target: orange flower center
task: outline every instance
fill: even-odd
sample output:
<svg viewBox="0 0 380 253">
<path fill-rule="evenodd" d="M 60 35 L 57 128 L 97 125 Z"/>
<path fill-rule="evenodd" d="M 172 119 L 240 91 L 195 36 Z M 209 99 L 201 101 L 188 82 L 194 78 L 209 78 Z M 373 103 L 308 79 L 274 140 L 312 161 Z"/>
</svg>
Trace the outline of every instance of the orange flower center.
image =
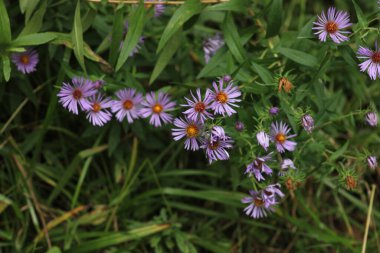
<svg viewBox="0 0 380 253">
<path fill-rule="evenodd" d="M 205 104 L 203 102 L 200 102 L 196 103 L 194 108 L 196 112 L 203 112 L 205 109 Z"/>
<path fill-rule="evenodd" d="M 198 127 L 195 125 L 191 124 L 189 125 L 188 125 L 186 129 L 186 133 L 188 138 L 192 138 L 197 136 L 199 131 L 198 132 Z"/>
<path fill-rule="evenodd" d="M 282 133 L 280 133 L 275 136 L 276 141 L 280 143 L 281 144 L 283 144 L 286 140 L 286 136 Z"/>
<path fill-rule="evenodd" d="M 95 103 L 92 105 L 93 109 L 92 108 L 93 112 L 99 112 L 101 109 L 101 107 L 99 103 Z"/>
<path fill-rule="evenodd" d="M 208 145 L 211 150 L 216 150 L 219 146 L 219 141 L 215 141 L 215 142 L 208 143 L 210 144 Z"/>
<path fill-rule="evenodd" d="M 20 58 L 21 62 L 24 64 L 28 64 L 29 62 L 29 56 L 27 55 L 22 55 Z"/>
<path fill-rule="evenodd" d="M 372 56 L 371 58 L 374 63 L 380 63 L 380 52 L 375 52 Z"/>
<path fill-rule="evenodd" d="M 259 207 L 264 205 L 264 201 L 262 199 L 258 198 L 254 198 L 253 202 L 254 202 L 255 205 Z"/>
<path fill-rule="evenodd" d="M 133 107 L 134 104 L 133 103 L 131 100 L 126 100 L 123 104 L 124 109 L 129 110 Z"/>
<path fill-rule="evenodd" d="M 327 22 L 327 23 L 325 27 L 328 33 L 334 33 L 338 31 L 338 26 L 334 21 L 331 21 Z"/>
<path fill-rule="evenodd" d="M 147 10 L 148 9 L 152 7 L 152 4 L 146 4 L 148 3 L 144 4 L 144 6 Z"/>
<path fill-rule="evenodd" d="M 152 108 L 153 112 L 159 114 L 163 109 L 162 105 L 161 105 L 157 103 L 158 104 L 155 104 Z"/>
<path fill-rule="evenodd" d="M 219 92 L 216 96 L 216 100 L 221 103 L 223 104 L 227 102 L 228 98 L 227 94 L 226 93 L 221 91 L 222 92 Z"/>
<path fill-rule="evenodd" d="M 82 97 L 82 93 L 79 89 L 75 89 L 72 95 L 73 95 L 73 97 L 77 100 L 78 100 Z"/>
</svg>

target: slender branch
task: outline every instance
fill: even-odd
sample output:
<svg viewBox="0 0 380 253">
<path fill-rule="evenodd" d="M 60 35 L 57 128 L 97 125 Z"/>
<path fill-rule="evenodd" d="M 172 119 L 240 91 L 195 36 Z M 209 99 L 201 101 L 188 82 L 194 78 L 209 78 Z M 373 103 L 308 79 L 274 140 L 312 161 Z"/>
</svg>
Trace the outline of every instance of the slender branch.
<svg viewBox="0 0 380 253">
<path fill-rule="evenodd" d="M 367 217 L 366 223 L 365 232 L 363 240 L 362 251 L 360 252 L 365 253 L 366 251 L 366 247 L 368 234 L 370 223 L 372 210 L 373 208 L 374 197 L 375 195 L 376 185 L 373 184 L 372 187 L 370 198 L 370 200 Z"/>
<path fill-rule="evenodd" d="M 158 4 L 171 5 L 180 5 L 185 3 L 185 1 L 163 1 L 153 0 L 151 1 L 144 1 L 145 4 L 149 4 L 154 5 Z M 138 0 L 109 0 L 107 1 L 108 3 L 117 4 L 123 3 L 126 4 L 137 4 L 141 2 Z M 227 2 L 231 1 L 229 0 L 201 0 L 201 3 L 210 4 Z M 90 2 L 98 3 L 102 2 L 102 0 L 87 0 Z"/>
</svg>

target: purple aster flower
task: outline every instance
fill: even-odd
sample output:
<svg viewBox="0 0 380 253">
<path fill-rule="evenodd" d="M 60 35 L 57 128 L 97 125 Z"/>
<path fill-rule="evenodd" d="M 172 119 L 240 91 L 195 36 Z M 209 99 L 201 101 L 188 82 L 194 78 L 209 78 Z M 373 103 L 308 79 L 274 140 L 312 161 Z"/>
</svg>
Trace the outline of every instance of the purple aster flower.
<svg viewBox="0 0 380 253">
<path fill-rule="evenodd" d="M 271 116 L 276 116 L 279 112 L 279 108 L 277 107 L 273 107 L 269 109 L 269 114 L 273 115 Z"/>
<path fill-rule="evenodd" d="M 357 58 L 362 59 L 364 59 L 364 63 L 363 61 L 359 66 L 361 71 L 363 72 L 367 71 L 368 75 L 369 75 L 370 79 L 374 80 L 377 78 L 375 77 L 380 77 L 380 49 L 379 51 L 377 40 L 375 43 L 375 50 L 360 46 L 357 52 Z"/>
<path fill-rule="evenodd" d="M 266 152 L 269 146 L 269 136 L 263 131 L 259 131 L 261 132 L 257 133 L 256 137 L 258 142 L 265 150 Z"/>
<path fill-rule="evenodd" d="M 93 86 L 94 88 L 99 90 L 100 89 L 104 86 L 105 82 L 102 80 L 97 80 L 93 82 Z"/>
<path fill-rule="evenodd" d="M 224 75 L 223 77 L 223 81 L 227 83 L 231 81 L 232 81 L 232 77 L 229 75 Z"/>
<path fill-rule="evenodd" d="M 196 91 L 196 96 L 191 92 L 190 92 L 193 99 L 194 100 L 191 100 L 185 97 L 187 104 L 181 105 L 182 106 L 187 107 L 191 107 L 184 112 L 186 116 L 194 121 L 199 120 L 202 122 L 208 118 L 212 118 L 212 114 L 206 110 L 210 109 L 211 100 L 210 91 L 208 90 L 206 91 L 205 98 L 204 97 L 203 101 L 199 87 Z"/>
<path fill-rule="evenodd" d="M 229 116 L 237 112 L 230 106 L 237 107 L 239 106 L 234 103 L 242 101 L 241 100 L 237 98 L 241 96 L 241 92 L 240 92 L 238 87 L 234 85 L 232 81 L 229 82 L 226 88 L 225 89 L 223 84 L 224 84 L 222 79 L 220 79 L 219 82 L 219 88 L 215 81 L 214 83 L 213 81 L 213 86 L 215 91 L 210 91 L 210 95 L 212 102 L 211 107 L 214 111 L 214 114 L 222 114 L 223 116 L 226 114 Z"/>
<path fill-rule="evenodd" d="M 82 110 L 86 110 L 91 109 L 91 105 L 87 99 L 89 97 L 97 93 L 97 90 L 95 90 L 91 81 L 82 77 L 73 77 L 72 82 L 73 86 L 67 83 L 63 83 L 62 87 L 57 95 L 59 98 L 59 102 L 66 108 L 71 112 L 78 115 L 78 103 Z"/>
<path fill-rule="evenodd" d="M 39 60 L 38 53 L 34 50 L 29 48 L 24 52 L 12 53 L 11 57 L 12 61 L 16 66 L 18 70 L 24 74 L 32 73 L 32 72 L 36 71 L 36 65 L 38 64 Z"/>
<path fill-rule="evenodd" d="M 374 112 L 369 112 L 368 114 L 367 112 L 365 119 L 368 124 L 373 127 L 376 127 L 378 123 L 378 118 L 376 113 Z"/>
<path fill-rule="evenodd" d="M 296 147 L 297 143 L 293 141 L 291 141 L 287 140 L 296 136 L 296 134 L 287 136 L 290 130 L 286 123 L 280 122 L 279 124 L 276 120 L 276 122 L 271 124 L 271 140 L 276 143 L 276 147 L 278 152 L 282 153 L 286 150 L 290 151 L 294 151 Z"/>
<path fill-rule="evenodd" d="M 153 0 L 146 0 L 144 7 L 148 9 L 152 7 L 152 5 L 154 5 L 154 16 L 157 17 L 161 16 L 165 11 L 165 6 L 164 4 L 150 4 L 149 2 L 155 1 Z M 159 0 L 159 2 L 163 2 L 160 0 Z"/>
<path fill-rule="evenodd" d="M 293 169 L 297 169 L 296 168 L 292 160 L 290 159 L 284 159 L 281 163 L 280 168 L 280 172 L 277 174 L 280 176 L 284 176 L 289 169 L 289 168 Z"/>
<path fill-rule="evenodd" d="M 325 42 L 328 36 L 337 44 L 341 43 L 341 42 L 349 40 L 349 38 L 343 34 L 349 34 L 349 31 L 343 31 L 341 30 L 351 26 L 352 24 L 349 19 L 349 14 L 344 11 L 336 11 L 335 7 L 330 7 L 327 12 L 327 18 L 324 12 L 324 10 L 318 18 L 317 22 L 312 22 L 316 25 L 311 29 L 316 30 L 315 34 L 319 36 L 319 41 Z"/>
<path fill-rule="evenodd" d="M 166 113 L 174 108 L 176 103 L 171 101 L 169 95 L 160 91 L 157 96 L 155 92 L 151 92 L 146 95 L 146 100 L 141 103 L 144 107 L 139 111 L 142 118 L 146 118 L 150 117 L 149 123 L 157 127 L 161 126 L 163 124 L 170 123 L 173 119 L 173 115 Z"/>
<path fill-rule="evenodd" d="M 263 178 L 263 173 L 265 173 L 267 175 L 271 175 L 272 173 L 272 169 L 264 162 L 269 161 L 272 159 L 271 156 L 272 153 L 271 153 L 266 156 L 256 158 L 252 163 L 248 164 L 246 169 L 245 174 L 248 173 L 255 176 L 258 181 L 265 180 L 264 176 Z"/>
<path fill-rule="evenodd" d="M 172 134 L 173 138 L 177 141 L 183 138 L 184 137 L 186 138 L 185 145 L 185 149 L 194 151 L 199 149 L 201 131 L 203 127 L 200 121 L 193 121 L 187 118 L 184 119 L 180 118 L 175 118 L 173 124 L 178 128 L 173 128 L 172 130 Z"/>
<path fill-rule="evenodd" d="M 306 132 L 311 133 L 314 128 L 314 121 L 311 115 L 307 114 L 302 117 L 302 125 Z"/>
<path fill-rule="evenodd" d="M 368 164 L 369 168 L 373 170 L 377 168 L 377 160 L 375 156 L 368 156 L 367 159 Z"/>
<path fill-rule="evenodd" d="M 256 219 L 266 217 L 268 213 L 274 212 L 274 208 L 271 206 L 274 205 L 270 202 L 266 203 L 265 200 L 262 195 L 263 195 L 261 191 L 258 192 L 253 190 L 249 191 L 250 196 L 248 197 L 244 197 L 241 201 L 242 203 L 249 204 L 244 210 L 245 214 L 252 217 Z"/>
<path fill-rule="evenodd" d="M 227 151 L 227 149 L 232 148 L 232 143 L 233 143 L 232 139 L 228 136 L 221 132 L 221 126 L 220 128 L 214 127 L 211 134 L 209 138 L 207 138 L 203 139 L 202 143 L 201 148 L 206 150 L 206 157 L 208 158 L 210 165 L 213 161 L 222 160 L 227 160 L 229 159 L 229 155 Z"/>
<path fill-rule="evenodd" d="M 139 94 L 135 89 L 123 89 L 118 91 L 114 94 L 117 96 L 118 100 L 115 100 L 113 105 L 112 108 L 112 112 L 117 114 L 116 115 L 117 120 L 121 122 L 126 116 L 129 123 L 133 123 L 134 119 L 138 119 L 140 117 L 139 110 L 141 106 L 140 106 L 143 100 L 143 96 L 140 92 Z"/>
<path fill-rule="evenodd" d="M 209 38 L 203 41 L 203 49 L 205 58 L 205 62 L 208 63 L 211 57 L 224 45 L 224 41 L 221 34 L 219 33 L 218 33 L 213 37 Z"/>
<path fill-rule="evenodd" d="M 236 121 L 235 124 L 235 130 L 239 132 L 240 132 L 244 131 L 245 125 L 244 127 L 244 123 L 240 121 Z"/>
<path fill-rule="evenodd" d="M 97 94 L 89 98 L 89 102 L 91 106 L 91 108 L 87 110 L 87 113 L 86 118 L 95 126 L 102 126 L 106 123 L 111 120 L 112 116 L 112 114 L 106 109 L 111 107 L 113 103 L 113 101 L 109 98 L 103 98 L 103 96 L 99 94 Z"/>
<path fill-rule="evenodd" d="M 213 126 L 211 130 L 211 138 L 219 138 L 224 140 L 228 138 L 229 138 L 225 133 L 224 129 L 222 128 L 224 127 L 218 126 Z"/>
<path fill-rule="evenodd" d="M 268 185 L 262 192 L 264 193 L 262 194 L 265 204 L 269 205 L 274 205 L 278 203 L 279 198 L 283 198 L 285 195 L 281 192 L 280 188 L 280 184 L 277 183 L 275 184 Z"/>
</svg>

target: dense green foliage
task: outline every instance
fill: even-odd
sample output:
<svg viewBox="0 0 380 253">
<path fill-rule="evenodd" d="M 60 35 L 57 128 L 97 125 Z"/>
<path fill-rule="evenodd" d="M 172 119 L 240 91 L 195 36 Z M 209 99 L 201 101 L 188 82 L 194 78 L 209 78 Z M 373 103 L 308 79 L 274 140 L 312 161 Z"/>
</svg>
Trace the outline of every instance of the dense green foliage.
<svg viewBox="0 0 380 253">
<path fill-rule="evenodd" d="M 336 8 L 349 11 L 352 23 L 350 41 L 337 45 L 331 42 L 321 43 L 311 30 L 317 15 L 329 7 L 332 1 L 280 0 L 238 0 L 210 5 L 202 4 L 196 0 L 188 0 L 182 5 L 167 5 L 164 16 L 154 17 L 153 10 L 142 5 L 99 3 L 64 0 L 0 0 L 0 109 L 0 252 L 108 252 L 336 252 L 360 252 L 365 232 L 368 228 L 367 252 L 380 252 L 380 190 L 376 188 L 373 207 L 369 208 L 372 185 L 380 185 L 379 168 L 369 171 L 366 159 L 369 154 L 379 157 L 379 128 L 372 128 L 364 123 L 365 114 L 380 107 L 379 80 L 371 81 L 366 73 L 360 72 L 355 54 L 360 45 L 371 47 L 379 34 L 380 11 L 376 0 L 358 1 L 336 1 Z M 231 75 L 243 93 L 238 113 L 225 120 L 226 129 L 235 142 L 229 161 L 218 161 L 209 166 L 204 153 L 184 151 L 182 142 L 173 141 L 169 125 L 156 129 L 143 119 L 130 124 L 118 122 L 114 119 L 103 127 L 92 126 L 83 115 L 72 115 L 58 103 L 57 93 L 63 82 L 77 75 L 105 81 L 104 91 L 110 95 L 122 87 L 132 87 L 142 92 L 162 90 L 170 93 L 179 106 L 195 87 L 209 88 L 213 80 L 226 74 Z M 244 206 L 240 201 L 252 187 L 251 181 L 244 173 L 246 166 L 260 150 L 256 140 L 257 129 L 268 130 L 271 120 L 267 112 L 272 105 L 280 108 L 279 119 L 288 123 L 297 135 L 298 146 L 292 157 L 298 169 L 291 185 L 287 179 L 280 180 L 285 197 L 278 206 L 275 213 L 263 219 L 252 219 L 243 213 Z M 37 71 L 27 75 L 18 72 L 10 57 L 12 52 L 19 52 L 31 46 L 40 53 Z M 225 44 L 205 65 L 202 47 L 203 39 L 214 36 L 218 32 L 223 34 Z M 315 119 L 315 129 L 310 135 L 301 128 L 301 115 L 310 113 Z M 291 92 L 278 91 L 278 80 L 285 75 L 293 85 Z M 138 54 L 129 57 L 143 34 L 145 41 Z M 240 133 L 233 128 L 236 120 L 244 122 L 246 129 Z M 128 33 L 123 33 L 125 19 L 130 23 Z M 347 177 L 354 179 L 354 188 L 349 185 Z M 366 225 L 367 215 L 371 210 L 370 225 Z M 173 114 L 179 115 L 182 110 L 178 105 Z"/>
</svg>

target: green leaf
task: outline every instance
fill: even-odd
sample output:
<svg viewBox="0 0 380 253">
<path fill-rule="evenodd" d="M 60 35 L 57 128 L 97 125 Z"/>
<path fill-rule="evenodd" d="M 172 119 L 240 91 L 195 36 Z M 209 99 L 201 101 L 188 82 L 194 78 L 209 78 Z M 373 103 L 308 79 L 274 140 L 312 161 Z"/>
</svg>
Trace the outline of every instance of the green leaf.
<svg viewBox="0 0 380 253">
<path fill-rule="evenodd" d="M 53 247 L 49 249 L 46 253 L 61 253 L 61 252 L 60 248 L 59 248 L 55 246 L 53 246 Z"/>
<path fill-rule="evenodd" d="M 237 28 L 232 17 L 231 13 L 227 13 L 222 26 L 223 30 L 223 33 L 225 41 L 232 54 L 239 63 L 243 63 L 246 54 L 244 49 L 241 43 L 241 40 L 238 33 Z"/>
<path fill-rule="evenodd" d="M 278 52 L 280 53 L 291 60 L 305 66 L 314 67 L 318 64 L 316 57 L 301 51 L 293 49 L 280 47 L 279 49 L 278 47 Z"/>
<path fill-rule="evenodd" d="M 271 72 L 267 70 L 267 69 L 260 65 L 254 62 L 251 62 L 252 66 L 252 68 L 260 77 L 266 84 L 272 83 L 273 82 L 273 78 Z"/>
<path fill-rule="evenodd" d="M 124 40 L 123 44 L 116 66 L 116 71 L 118 71 L 124 64 L 130 55 L 130 54 L 138 43 L 143 30 L 144 24 L 144 19 L 146 10 L 143 3 L 140 3 L 137 9 L 132 15 L 130 20 L 129 21 L 129 26 L 128 31 Z"/>
<path fill-rule="evenodd" d="M 40 8 L 36 11 L 30 20 L 29 20 L 24 28 L 19 35 L 19 37 L 30 34 L 39 32 L 42 26 L 43 18 L 45 14 L 47 5 L 47 0 L 44 0 Z"/>
<path fill-rule="evenodd" d="M 359 25 L 363 28 L 366 27 L 368 22 L 367 21 L 363 13 L 363 12 L 360 7 L 356 2 L 355 0 L 352 0 L 355 10 Z"/>
<path fill-rule="evenodd" d="M 83 43 L 83 36 L 81 19 L 80 10 L 80 1 L 78 0 L 77 3 L 74 18 L 74 23 L 72 33 L 72 40 L 74 47 L 74 53 L 80 65 L 84 71 L 86 71 L 84 61 L 84 55 L 83 50 L 84 52 Z"/>
<path fill-rule="evenodd" d="M 25 23 L 28 23 L 31 15 L 38 4 L 40 0 L 20 0 L 20 8 L 22 13 L 25 13 Z"/>
<path fill-rule="evenodd" d="M 12 42 L 12 46 L 17 47 L 32 46 L 44 44 L 57 38 L 57 37 L 56 33 L 48 32 L 44 33 L 39 33 L 31 34 L 23 36 L 20 36 Z"/>
<path fill-rule="evenodd" d="M 160 52 L 168 42 L 173 35 L 178 31 L 180 27 L 193 16 L 199 13 L 200 13 L 203 8 L 203 7 L 199 0 L 187 0 L 174 14 L 170 20 L 163 33 L 160 41 L 158 47 L 157 52 Z"/>
<path fill-rule="evenodd" d="M 283 4 L 282 0 L 272 0 L 269 7 L 268 16 L 267 32 L 266 35 L 267 38 L 272 37 L 278 34 L 280 30 L 282 23 Z"/>
<path fill-rule="evenodd" d="M 349 145 L 349 141 L 347 141 L 344 145 L 333 153 L 331 155 L 329 158 L 330 161 L 332 162 L 339 158 L 344 154 L 347 149 Z"/>
<path fill-rule="evenodd" d="M 169 41 L 157 60 L 150 79 L 149 83 L 151 84 L 159 75 L 162 71 L 167 65 L 179 47 L 181 43 L 181 37 L 182 33 L 180 29 Z"/>
<path fill-rule="evenodd" d="M 229 52 L 228 52 L 226 48 L 220 48 L 217 52 L 204 67 L 197 76 L 196 78 L 199 79 L 207 76 L 220 66 L 220 65 L 226 58 L 228 53 L 229 54 L 231 53 Z"/>
<path fill-rule="evenodd" d="M 9 81 L 11 72 L 10 61 L 8 56 L 7 55 L 3 55 L 2 57 L 2 61 L 3 71 L 5 81 Z"/>
<path fill-rule="evenodd" d="M 315 38 L 315 36 L 312 32 L 313 22 L 314 22 L 316 18 L 314 17 L 312 17 L 303 27 L 297 37 L 297 39 L 311 38 Z"/>
<path fill-rule="evenodd" d="M 249 5 L 249 1 L 243 0 L 232 0 L 230 1 L 213 5 L 209 5 L 209 6 L 205 8 L 205 11 L 232 11 L 246 13 Z"/>
<path fill-rule="evenodd" d="M 11 42 L 11 34 L 10 23 L 7 11 L 5 7 L 4 0 L 0 0 L 0 45 L 4 44 L 7 45 Z"/>
<path fill-rule="evenodd" d="M 117 57 L 119 54 L 120 48 L 120 44 L 123 38 L 123 34 L 124 24 L 123 15 L 126 9 L 122 8 L 118 8 L 114 16 L 112 31 L 111 36 L 112 36 L 111 40 L 110 49 L 109 61 L 113 67 L 116 63 Z"/>
</svg>

